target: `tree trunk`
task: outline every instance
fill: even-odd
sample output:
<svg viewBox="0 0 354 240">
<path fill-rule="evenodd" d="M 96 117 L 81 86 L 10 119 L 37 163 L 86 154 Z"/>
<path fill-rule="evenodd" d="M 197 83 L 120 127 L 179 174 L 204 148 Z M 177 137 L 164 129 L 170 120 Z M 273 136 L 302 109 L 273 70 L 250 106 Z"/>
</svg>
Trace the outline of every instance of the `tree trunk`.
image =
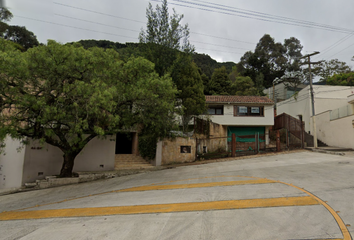
<svg viewBox="0 0 354 240">
<path fill-rule="evenodd" d="M 64 156 L 64 159 L 62 167 L 60 173 L 60 177 L 72 177 L 72 172 L 74 165 L 74 161 L 77 155 L 78 154 L 72 153 L 64 153 L 63 158 Z"/>
</svg>

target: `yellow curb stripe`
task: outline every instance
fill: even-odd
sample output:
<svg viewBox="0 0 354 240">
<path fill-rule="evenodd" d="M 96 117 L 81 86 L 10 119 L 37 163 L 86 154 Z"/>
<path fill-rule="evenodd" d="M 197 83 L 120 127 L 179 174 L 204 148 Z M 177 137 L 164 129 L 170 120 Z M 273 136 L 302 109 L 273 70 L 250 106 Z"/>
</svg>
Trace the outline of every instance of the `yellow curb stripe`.
<svg viewBox="0 0 354 240">
<path fill-rule="evenodd" d="M 352 240 L 351 236 L 345 224 L 338 214 L 325 202 L 313 194 L 308 191 L 296 186 L 291 184 L 279 181 L 278 182 L 298 189 L 306 193 L 310 196 L 315 199 L 327 209 L 332 215 L 335 219 L 343 235 L 343 240 Z"/>
<path fill-rule="evenodd" d="M 215 187 L 222 186 L 232 186 L 237 185 L 256 184 L 277 183 L 277 181 L 270 180 L 266 179 L 261 179 L 257 180 L 248 180 L 236 181 L 216 182 L 202 183 L 188 184 L 166 185 L 152 185 L 137 187 L 119 190 L 115 191 L 118 192 L 130 192 L 141 191 L 162 190 L 180 189 L 195 188 Z"/>
<path fill-rule="evenodd" d="M 47 218 L 70 217 L 87 217 L 107 215 L 145 214 L 150 213 L 161 213 L 182 212 L 203 211 L 216 210 L 239 209 L 254 208 L 275 207 L 296 206 L 317 205 L 320 203 L 311 197 L 308 196 L 304 197 L 286 197 L 278 198 L 258 199 L 236 200 L 205 202 L 178 203 L 170 204 L 140 205 L 136 206 L 105 207 L 91 208 L 64 209 L 28 211 L 16 212 L 17 211 L 0 213 L 0 220 L 4 221 L 9 220 L 40 219 Z"/>
<path fill-rule="evenodd" d="M 264 179 L 264 178 L 248 176 L 239 176 L 241 175 L 233 176 L 227 176 L 221 175 L 223 176 L 212 176 L 206 177 L 192 178 L 180 180 L 176 180 L 164 182 L 149 184 L 150 185 L 157 185 L 170 183 L 177 182 L 188 181 L 192 180 L 196 180 L 212 178 L 247 178 L 260 179 Z"/>
<path fill-rule="evenodd" d="M 169 187 L 162 187 L 159 185 L 150 185 L 132 188 L 117 190 L 110 191 L 101 193 L 93 194 L 85 196 L 67 199 L 55 202 L 28 207 L 20 209 L 16 209 L 18 210 L 16 211 L 25 210 L 38 207 L 51 205 L 85 198 L 90 197 L 98 196 L 106 194 L 122 192 L 146 191 L 155 190 L 181 189 L 186 188 L 197 188 L 197 186 L 190 186 L 193 184 L 185 184 L 181 185 L 162 185 L 165 186 L 176 186 L 173 188 L 174 187 L 167 188 Z M 231 184 L 231 182 L 227 182 L 223 185 L 222 182 L 220 182 L 214 186 L 227 186 L 238 185 L 252 184 L 273 183 L 277 183 L 277 181 L 274 181 L 266 179 L 261 178 L 249 177 L 250 178 L 259 179 L 257 180 L 231 181 L 235 183 Z M 216 184 L 214 183 L 204 183 L 205 187 L 214 187 L 209 184 Z M 199 179 L 205 179 L 203 178 L 196 178 L 192 180 Z M 186 180 L 177 180 L 180 181 L 188 181 Z M 210 185 L 211 186 L 206 186 L 206 185 Z M 137 189 L 141 189 L 142 190 L 137 190 Z M 226 177 L 228 176 L 224 176 L 222 177 Z M 210 177 L 206 177 L 204 178 L 208 178 Z"/>
</svg>

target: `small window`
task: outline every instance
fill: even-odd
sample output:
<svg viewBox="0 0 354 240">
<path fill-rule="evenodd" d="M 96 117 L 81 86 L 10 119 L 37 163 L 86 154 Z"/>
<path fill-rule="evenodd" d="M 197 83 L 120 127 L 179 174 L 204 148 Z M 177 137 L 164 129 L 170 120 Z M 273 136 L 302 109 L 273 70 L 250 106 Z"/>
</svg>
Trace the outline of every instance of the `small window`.
<svg viewBox="0 0 354 240">
<path fill-rule="evenodd" d="M 208 109 L 208 114 L 211 115 L 223 115 L 223 106 L 209 106 Z"/>
<path fill-rule="evenodd" d="M 180 152 L 183 153 L 191 153 L 191 146 L 181 146 L 180 148 Z"/>
</svg>

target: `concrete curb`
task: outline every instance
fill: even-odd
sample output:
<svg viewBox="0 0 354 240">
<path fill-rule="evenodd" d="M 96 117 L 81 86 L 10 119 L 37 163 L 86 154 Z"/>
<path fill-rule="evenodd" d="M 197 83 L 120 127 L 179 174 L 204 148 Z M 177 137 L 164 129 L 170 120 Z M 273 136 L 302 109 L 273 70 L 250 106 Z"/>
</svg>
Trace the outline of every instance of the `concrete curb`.
<svg viewBox="0 0 354 240">
<path fill-rule="evenodd" d="M 325 150 L 317 149 L 306 149 L 315 152 L 328 154 L 337 155 L 343 156 L 346 154 L 343 152 L 338 152 Z"/>
</svg>

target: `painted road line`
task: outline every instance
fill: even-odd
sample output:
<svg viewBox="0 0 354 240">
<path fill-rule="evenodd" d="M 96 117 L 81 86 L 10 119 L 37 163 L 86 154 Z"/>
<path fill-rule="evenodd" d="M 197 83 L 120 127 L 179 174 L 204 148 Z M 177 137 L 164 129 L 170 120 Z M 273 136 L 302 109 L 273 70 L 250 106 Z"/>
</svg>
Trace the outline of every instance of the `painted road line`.
<svg viewBox="0 0 354 240">
<path fill-rule="evenodd" d="M 56 202 L 48 203 L 25 208 L 19 209 L 17 211 L 21 210 L 25 210 L 33 208 L 51 205 L 80 199 L 108 194 L 123 192 L 147 191 L 158 190 L 170 190 L 174 189 L 195 188 L 206 187 L 229 186 L 239 185 L 254 184 L 277 183 L 279 182 L 267 179 L 250 177 L 258 180 L 244 180 L 224 182 L 217 182 L 205 183 L 191 184 L 169 185 L 147 185 L 139 187 L 127 188 L 128 189 L 115 190 L 107 192 L 100 193 L 79 197 L 67 199 Z M 187 180 L 177 180 L 180 181 L 189 181 Z M 203 178 L 194 178 L 197 179 L 205 179 Z"/>
<path fill-rule="evenodd" d="M 273 183 L 277 183 L 277 181 L 270 180 L 266 179 L 259 179 L 255 180 L 246 180 L 236 181 L 216 182 L 202 183 L 188 184 L 166 185 L 152 185 L 137 187 L 130 188 L 126 189 L 118 190 L 115 192 L 131 192 L 142 191 L 163 190 L 179 189 L 196 188 L 214 187 L 223 186 L 245 185 L 248 184 L 260 184 Z"/>
<path fill-rule="evenodd" d="M 305 197 L 290 197 L 257 199 L 239 200 L 218 201 L 208 202 L 195 202 L 185 203 L 163 204 L 128 206 L 110 207 L 87 208 L 65 209 L 46 210 L 28 211 L 13 211 L 0 213 L 0 221 L 13 220 L 38 219 L 65 217 L 89 217 L 107 215 L 119 215 L 136 214 L 161 213 L 184 212 L 220 210 L 244 209 L 253 208 L 277 207 L 296 206 L 319 205 L 319 202 L 312 197 L 307 196 Z"/>
<path fill-rule="evenodd" d="M 327 209 L 332 215 L 335 219 L 343 235 L 343 240 L 352 240 L 352 238 L 345 224 L 336 211 L 335 211 L 325 202 L 313 194 L 308 191 L 294 185 L 287 183 L 279 181 L 278 182 L 295 188 L 306 193 L 314 199 L 315 199 Z"/>
</svg>

